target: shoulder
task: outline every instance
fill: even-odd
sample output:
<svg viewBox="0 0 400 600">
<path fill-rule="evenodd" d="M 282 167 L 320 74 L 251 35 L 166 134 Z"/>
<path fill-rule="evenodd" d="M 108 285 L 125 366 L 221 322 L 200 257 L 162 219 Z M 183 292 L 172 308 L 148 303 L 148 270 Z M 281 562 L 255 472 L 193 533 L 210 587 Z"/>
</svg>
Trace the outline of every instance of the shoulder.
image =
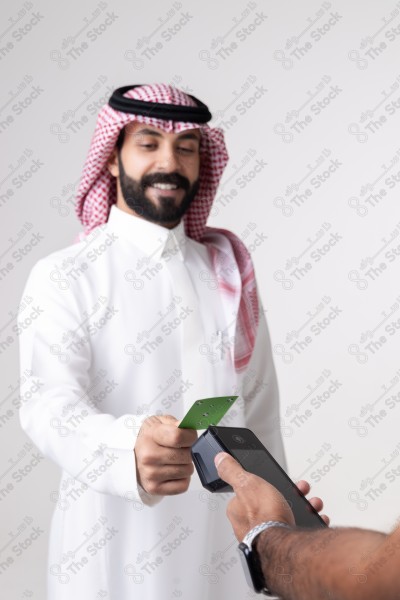
<svg viewBox="0 0 400 600">
<path fill-rule="evenodd" d="M 91 249 L 95 251 L 98 244 L 105 241 L 107 248 L 110 244 L 109 239 L 110 235 L 107 231 L 107 227 L 104 225 L 95 228 L 89 235 L 85 236 L 68 246 L 54 252 L 39 260 L 33 267 L 28 278 L 49 278 L 53 281 L 61 280 L 62 276 L 74 280 L 74 270 L 85 270 L 87 267 L 88 254 Z"/>
<path fill-rule="evenodd" d="M 86 273 L 87 266 L 84 259 L 87 246 L 87 238 L 55 251 L 37 261 L 33 266 L 28 274 L 27 280 L 25 285 L 24 294 L 32 297 L 44 304 L 58 305 L 67 304 L 75 304 L 74 297 L 79 295 L 81 286 L 81 282 L 84 278 L 78 277 L 78 274 Z"/>
<path fill-rule="evenodd" d="M 68 268 L 68 267 L 80 262 L 79 258 L 81 255 L 85 247 L 85 242 L 81 241 L 59 250 L 53 252 L 37 261 L 31 269 L 28 280 L 38 280 L 57 279 L 57 271 L 59 274 L 59 278 Z"/>
</svg>

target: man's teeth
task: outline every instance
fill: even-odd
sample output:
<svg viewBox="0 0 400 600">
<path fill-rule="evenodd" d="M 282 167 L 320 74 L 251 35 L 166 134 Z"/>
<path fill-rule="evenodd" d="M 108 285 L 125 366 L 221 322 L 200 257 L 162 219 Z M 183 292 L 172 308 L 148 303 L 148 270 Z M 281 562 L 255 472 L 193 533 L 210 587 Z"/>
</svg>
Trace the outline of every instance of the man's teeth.
<svg viewBox="0 0 400 600">
<path fill-rule="evenodd" d="M 175 184 L 161 183 L 156 183 L 152 185 L 154 186 L 153 187 L 163 190 L 171 190 L 176 189 L 179 187 Z"/>
</svg>

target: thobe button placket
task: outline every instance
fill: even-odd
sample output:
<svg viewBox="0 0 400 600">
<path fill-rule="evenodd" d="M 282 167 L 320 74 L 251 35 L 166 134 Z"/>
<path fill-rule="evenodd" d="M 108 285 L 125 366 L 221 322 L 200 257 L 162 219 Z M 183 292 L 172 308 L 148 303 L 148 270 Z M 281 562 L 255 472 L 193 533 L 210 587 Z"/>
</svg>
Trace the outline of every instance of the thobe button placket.
<svg viewBox="0 0 400 600">
<path fill-rule="evenodd" d="M 184 395 L 184 411 L 188 410 L 193 402 L 197 399 L 203 397 L 202 390 L 202 385 L 205 375 L 204 366 L 199 353 L 199 347 L 204 342 L 203 326 L 198 306 L 199 300 L 197 296 L 184 259 L 184 246 L 186 238 L 182 238 L 180 245 L 173 232 L 170 231 L 161 257 L 169 273 L 174 296 L 180 297 L 181 301 L 178 305 L 186 315 L 179 324 L 181 344 L 181 360 L 182 380 L 191 382 L 190 388 Z"/>
</svg>

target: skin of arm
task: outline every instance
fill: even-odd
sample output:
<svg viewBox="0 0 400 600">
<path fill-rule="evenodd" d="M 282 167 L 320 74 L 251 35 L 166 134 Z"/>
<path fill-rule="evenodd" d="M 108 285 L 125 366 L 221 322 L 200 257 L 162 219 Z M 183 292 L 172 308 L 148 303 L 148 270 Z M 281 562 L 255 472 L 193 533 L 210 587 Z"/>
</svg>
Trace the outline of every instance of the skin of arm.
<svg viewBox="0 0 400 600">
<path fill-rule="evenodd" d="M 290 524 L 290 528 L 271 528 L 257 536 L 254 546 L 259 556 L 264 576 L 270 590 L 284 600 L 376 600 L 382 598 L 386 600 L 400 600 L 400 528 L 396 528 L 390 535 L 374 531 L 352 528 L 338 528 L 315 530 L 295 528 L 293 515 L 285 499 L 275 488 L 260 478 L 247 472 L 229 454 L 221 453 L 214 460 L 221 478 L 233 487 L 235 496 L 228 505 L 227 514 L 238 540 L 242 540 L 248 531 L 259 523 L 274 520 Z"/>
</svg>

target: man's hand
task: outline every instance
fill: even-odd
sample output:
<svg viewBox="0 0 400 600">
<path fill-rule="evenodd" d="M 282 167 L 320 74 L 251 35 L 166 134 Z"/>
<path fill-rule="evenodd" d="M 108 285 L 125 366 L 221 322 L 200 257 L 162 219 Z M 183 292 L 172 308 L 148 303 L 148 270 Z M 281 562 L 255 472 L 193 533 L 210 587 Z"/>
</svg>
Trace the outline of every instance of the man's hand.
<svg viewBox="0 0 400 600">
<path fill-rule="evenodd" d="M 227 453 L 219 453 L 215 458 L 215 463 L 218 473 L 222 480 L 231 485 L 236 495 L 229 503 L 227 509 L 227 514 L 238 540 L 241 541 L 252 528 L 263 522 L 272 520 L 284 522 L 291 525 L 295 524 L 294 516 L 285 498 L 271 485 L 263 479 L 244 470 L 238 462 Z"/>
<path fill-rule="evenodd" d="M 323 508 L 323 501 L 318 497 L 314 497 L 312 498 L 308 498 L 308 500 L 315 510 L 319 513 Z M 300 480 L 296 484 L 298 488 L 303 495 L 307 495 L 310 491 L 310 486 L 308 482 L 304 480 Z M 330 519 L 327 515 L 321 514 L 319 515 L 325 523 L 329 526 Z"/>
<path fill-rule="evenodd" d="M 236 536 L 239 541 L 255 526 L 266 521 L 280 521 L 295 526 L 294 516 L 286 500 L 278 490 L 263 479 L 244 470 L 238 462 L 227 453 L 220 453 L 214 458 L 218 473 L 222 480 L 231 485 L 236 495 L 229 503 L 227 509 L 227 515 L 233 527 Z M 307 482 L 301 481 L 298 486 L 302 493 L 307 493 L 310 489 Z M 316 510 L 322 510 L 322 501 L 318 498 L 313 498 L 312 503 Z M 330 522 L 327 517 L 323 517 L 325 521 Z"/>
<path fill-rule="evenodd" d="M 190 483 L 190 478 L 194 470 L 190 450 L 198 435 L 195 430 L 178 428 L 179 421 L 172 416 L 165 416 L 152 416 L 145 420 L 140 430 L 134 450 L 136 461 L 137 481 L 147 493 L 155 495 L 175 495 L 187 491 Z"/>
</svg>

